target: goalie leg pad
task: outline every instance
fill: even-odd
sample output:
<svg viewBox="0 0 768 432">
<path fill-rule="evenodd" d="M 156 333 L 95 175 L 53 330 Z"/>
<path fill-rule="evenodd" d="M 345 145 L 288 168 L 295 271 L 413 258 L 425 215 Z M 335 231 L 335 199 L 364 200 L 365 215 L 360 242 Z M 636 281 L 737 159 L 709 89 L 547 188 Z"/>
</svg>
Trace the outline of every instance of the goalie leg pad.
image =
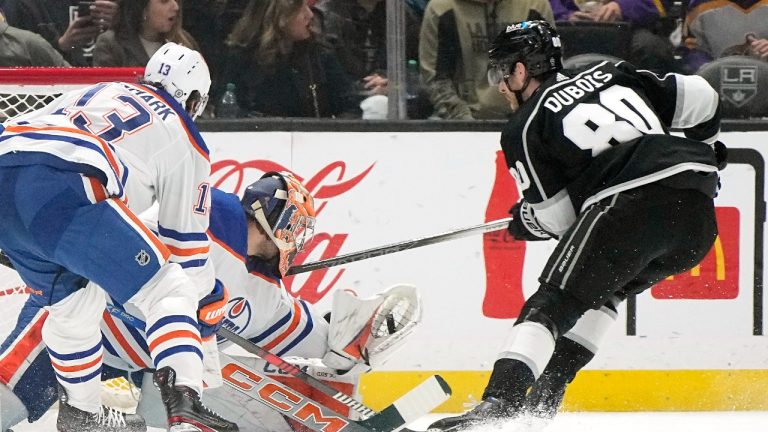
<svg viewBox="0 0 768 432">
<path fill-rule="evenodd" d="M 421 300 L 416 288 L 411 285 L 402 284 L 393 286 L 369 299 L 360 299 L 346 291 L 336 291 L 333 299 L 328 339 L 328 352 L 323 359 L 324 365 L 339 370 L 348 370 L 360 364 L 373 367 L 381 364 L 403 343 L 405 338 L 421 320 L 422 308 Z"/>
</svg>

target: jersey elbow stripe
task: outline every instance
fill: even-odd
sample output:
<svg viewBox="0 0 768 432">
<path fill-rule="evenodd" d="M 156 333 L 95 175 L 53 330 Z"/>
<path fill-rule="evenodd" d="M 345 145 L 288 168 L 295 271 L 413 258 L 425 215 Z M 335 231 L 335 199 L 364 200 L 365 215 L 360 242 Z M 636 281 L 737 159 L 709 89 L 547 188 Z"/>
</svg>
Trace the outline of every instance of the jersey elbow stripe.
<svg viewBox="0 0 768 432">
<path fill-rule="evenodd" d="M 182 262 L 173 261 L 178 264 L 184 269 L 200 267 L 205 267 L 208 261 L 207 259 L 196 259 L 194 260 L 190 260 Z"/>
<path fill-rule="evenodd" d="M 299 300 L 299 302 L 304 311 L 304 315 L 308 318 L 305 326 L 301 333 L 289 344 L 284 348 L 278 351 L 277 355 L 281 356 L 286 354 L 297 345 L 307 337 L 312 331 L 314 327 L 314 323 L 306 302 Z"/>
<path fill-rule="evenodd" d="M 196 255 L 208 255 L 210 251 L 209 246 L 200 247 L 186 248 L 178 247 L 170 245 L 166 241 L 166 246 L 173 255 L 177 257 L 190 257 Z"/>
<path fill-rule="evenodd" d="M 87 165 L 98 171 L 104 177 L 107 188 L 112 195 L 123 196 L 123 184 L 120 180 L 125 171 L 119 168 L 124 166 L 122 163 L 118 164 L 106 154 L 99 145 L 76 137 L 55 135 L 47 133 L 30 132 L 16 135 L 6 134 L 0 137 L 0 143 L 13 138 L 20 138 L 11 143 L 6 143 L 0 151 L 0 155 L 12 152 L 35 152 L 45 154 L 66 162 L 77 165 Z"/>
<path fill-rule="evenodd" d="M 293 318 L 289 326 L 280 334 L 268 343 L 263 348 L 269 351 L 272 350 L 289 337 L 298 327 L 302 320 L 302 309 L 298 302 L 299 301 L 294 301 L 293 310 Z"/>
<path fill-rule="evenodd" d="M 31 133 L 30 138 L 36 131 L 46 135 L 48 139 L 68 142 L 72 144 L 94 146 L 100 149 L 100 153 L 105 157 L 116 174 L 119 179 L 122 175 L 120 165 L 111 148 L 105 141 L 98 137 L 75 128 L 60 127 L 54 126 L 39 127 L 27 126 L 17 126 L 7 126 L 6 131 L 14 133 L 23 134 Z M 55 132 L 64 132 L 66 135 L 56 135 Z"/>
<path fill-rule="evenodd" d="M 208 235 L 204 232 L 182 232 L 164 227 L 162 225 L 158 225 L 158 229 L 159 235 L 163 237 L 181 242 L 208 242 L 209 240 Z"/>
</svg>

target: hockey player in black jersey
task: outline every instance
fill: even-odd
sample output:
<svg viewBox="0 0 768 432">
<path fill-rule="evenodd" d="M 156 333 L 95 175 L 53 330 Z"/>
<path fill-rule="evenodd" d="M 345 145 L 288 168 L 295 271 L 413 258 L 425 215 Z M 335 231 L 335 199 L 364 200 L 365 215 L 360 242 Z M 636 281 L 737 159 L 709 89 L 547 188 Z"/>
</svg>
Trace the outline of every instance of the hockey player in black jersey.
<svg viewBox="0 0 768 432">
<path fill-rule="evenodd" d="M 717 235 L 713 198 L 718 186 L 718 169 L 725 166 L 725 148 L 717 141 L 720 123 L 717 94 L 701 77 L 672 74 L 660 77 L 625 63 L 601 62 L 576 71 L 562 70 L 560 40 L 554 28 L 542 20 L 510 25 L 495 39 L 490 50 L 489 79 L 510 101 L 519 101 L 519 109 L 504 128 L 500 142 L 509 168 L 523 197 L 513 208 L 509 230 L 515 239 L 529 241 L 553 239 L 559 240 L 539 279 L 540 287 L 527 301 L 494 367 L 481 403 L 466 414 L 434 422 L 429 430 L 461 431 L 483 423 L 509 419 L 523 413 L 550 419 L 557 411 L 567 384 L 592 359 L 609 325 L 616 319 L 618 305 L 627 295 L 639 293 L 667 277 L 691 269 L 707 254 Z M 670 128 L 683 130 L 686 138 L 669 135 Z"/>
</svg>

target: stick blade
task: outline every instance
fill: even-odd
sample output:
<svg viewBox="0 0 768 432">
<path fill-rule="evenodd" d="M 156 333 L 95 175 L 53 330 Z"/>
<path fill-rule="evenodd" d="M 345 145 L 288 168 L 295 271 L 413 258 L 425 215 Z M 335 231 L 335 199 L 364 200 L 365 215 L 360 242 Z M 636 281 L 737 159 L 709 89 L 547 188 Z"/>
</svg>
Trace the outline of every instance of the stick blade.
<svg viewBox="0 0 768 432">
<path fill-rule="evenodd" d="M 453 392 L 447 382 L 440 375 L 433 375 L 384 409 L 379 414 L 358 423 L 374 432 L 390 432 L 395 431 L 429 413 L 449 398 Z"/>
</svg>

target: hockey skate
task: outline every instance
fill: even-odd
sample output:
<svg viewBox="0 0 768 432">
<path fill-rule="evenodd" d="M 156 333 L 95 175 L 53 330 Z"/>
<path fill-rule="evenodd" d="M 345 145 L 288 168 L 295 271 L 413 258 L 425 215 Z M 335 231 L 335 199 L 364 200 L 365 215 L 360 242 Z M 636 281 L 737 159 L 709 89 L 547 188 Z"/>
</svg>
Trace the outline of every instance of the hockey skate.
<svg viewBox="0 0 768 432">
<path fill-rule="evenodd" d="M 203 404 L 198 393 L 187 386 L 175 386 L 176 375 L 174 370 L 168 366 L 155 371 L 153 378 L 154 383 L 160 391 L 162 399 L 165 405 L 168 418 L 169 431 L 173 432 L 202 431 L 200 430 L 219 432 L 239 432 L 237 425 L 224 419 Z"/>
<path fill-rule="evenodd" d="M 62 432 L 146 432 L 146 425 L 144 420 L 140 415 L 123 413 L 111 407 L 101 406 L 98 412 L 94 413 L 81 410 L 68 404 L 68 397 L 65 390 L 59 386 L 59 411 L 57 421 L 57 431 Z"/>
<path fill-rule="evenodd" d="M 452 432 L 463 431 L 480 425 L 502 421 L 511 420 L 516 414 L 515 409 L 507 402 L 503 400 L 489 397 L 476 406 L 471 410 L 460 416 L 448 417 L 437 421 L 433 423 L 428 427 L 427 432 Z"/>
</svg>

